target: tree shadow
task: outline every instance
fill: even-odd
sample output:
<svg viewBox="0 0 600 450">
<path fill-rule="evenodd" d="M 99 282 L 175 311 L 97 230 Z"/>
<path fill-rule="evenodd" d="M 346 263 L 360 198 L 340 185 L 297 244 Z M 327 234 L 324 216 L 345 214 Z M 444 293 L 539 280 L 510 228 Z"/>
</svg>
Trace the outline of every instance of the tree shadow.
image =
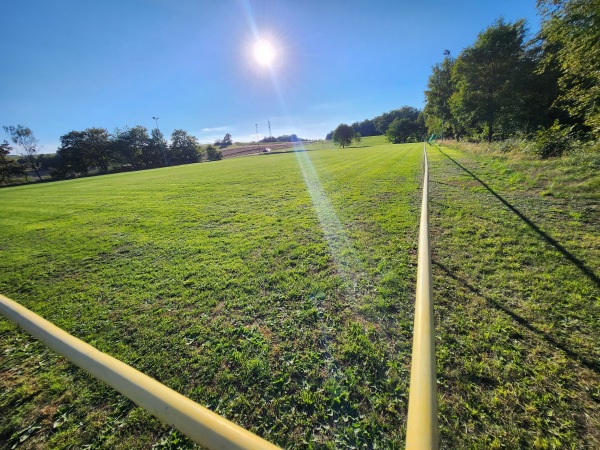
<svg viewBox="0 0 600 450">
<path fill-rule="evenodd" d="M 497 193 L 487 184 L 475 175 L 475 174 L 445 153 L 439 147 L 435 146 L 439 152 L 445 156 L 456 165 L 471 176 L 475 180 L 480 183 L 483 187 L 495 197 L 511 211 L 516 215 L 549 244 L 553 246 L 557 250 L 567 259 L 572 263 L 590 280 L 597 286 L 600 287 L 600 278 L 582 261 L 573 255 L 557 241 L 542 230 L 534 223 L 522 213 Z"/>
<path fill-rule="evenodd" d="M 442 270 L 445 274 L 459 283 L 471 292 L 484 299 L 490 305 L 509 316 L 518 323 L 540 337 L 553 346 L 561 350 L 571 358 L 577 361 L 589 369 L 600 375 L 600 362 L 587 359 L 586 357 L 572 350 L 549 334 L 537 328 L 524 318 L 513 311 L 504 305 L 492 299 L 483 296 L 477 289 L 462 278 L 456 275 L 442 264 L 436 261 L 432 261 L 433 265 Z"/>
</svg>

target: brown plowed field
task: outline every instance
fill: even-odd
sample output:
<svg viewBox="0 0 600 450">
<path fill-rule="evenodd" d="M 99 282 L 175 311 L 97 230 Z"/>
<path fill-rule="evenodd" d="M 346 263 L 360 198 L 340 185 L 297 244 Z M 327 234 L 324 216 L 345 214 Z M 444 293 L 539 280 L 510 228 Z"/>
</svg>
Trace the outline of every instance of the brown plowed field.
<svg viewBox="0 0 600 450">
<path fill-rule="evenodd" d="M 258 148 L 256 144 L 251 144 L 253 145 L 242 146 L 231 148 L 222 149 L 223 159 L 236 157 L 249 155 L 254 154 L 258 154 Z M 261 143 L 260 146 L 261 152 L 264 152 L 264 148 L 269 148 L 271 152 L 275 152 L 290 149 L 290 150 L 303 144 L 307 144 L 310 142 L 280 142 L 276 143 Z"/>
</svg>

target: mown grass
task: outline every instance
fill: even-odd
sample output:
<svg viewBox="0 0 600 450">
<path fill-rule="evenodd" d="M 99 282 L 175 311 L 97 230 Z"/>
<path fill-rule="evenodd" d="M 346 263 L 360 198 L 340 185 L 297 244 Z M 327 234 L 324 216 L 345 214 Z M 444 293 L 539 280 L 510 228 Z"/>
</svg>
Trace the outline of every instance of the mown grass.
<svg viewBox="0 0 600 450">
<path fill-rule="evenodd" d="M 444 446 L 450 448 L 600 448 L 600 285 L 598 280 L 600 265 L 600 214 L 597 191 L 581 187 L 597 184 L 600 174 L 579 167 L 580 176 L 572 179 L 570 159 L 541 161 L 514 155 L 489 155 L 430 146 L 434 278 L 438 336 L 440 414 Z"/>
<path fill-rule="evenodd" d="M 0 291 L 76 336 L 127 363 L 241 425 L 284 447 L 395 447 L 403 443 L 409 363 L 421 145 L 367 147 L 368 139 L 363 139 L 363 147 L 255 157 L 5 189 L 0 190 L 1 232 Z M 118 394 L 81 371 L 2 319 L 0 323 L 0 440 L 6 448 L 170 448 L 190 446 L 189 442 Z"/>
<path fill-rule="evenodd" d="M 360 148 L 329 149 L 313 143 L 312 152 L 279 154 L 0 190 L 1 232 L 0 291 L 86 341 L 273 442 L 288 448 L 402 448 L 404 440 L 411 338 L 422 145 L 385 145 L 380 138 L 364 138 Z M 430 147 L 431 204 L 440 416 L 442 448 L 600 448 L 599 226 L 596 173 L 561 159 L 540 163 L 531 159 Z M 192 444 L 115 392 L 102 385 L 2 319 L 0 323 L 0 441 L 6 448 L 187 448 Z"/>
</svg>

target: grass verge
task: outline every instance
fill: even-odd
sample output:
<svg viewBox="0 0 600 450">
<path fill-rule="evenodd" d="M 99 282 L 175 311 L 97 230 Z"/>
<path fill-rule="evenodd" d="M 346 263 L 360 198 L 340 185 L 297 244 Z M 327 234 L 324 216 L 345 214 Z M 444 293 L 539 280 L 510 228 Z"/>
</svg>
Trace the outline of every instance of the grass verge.
<svg viewBox="0 0 600 450">
<path fill-rule="evenodd" d="M 600 265 L 599 211 L 595 192 L 579 189 L 580 183 L 560 185 L 560 196 L 543 195 L 542 162 L 506 155 L 491 156 L 446 148 L 430 147 L 434 278 L 437 315 L 439 320 L 438 345 L 441 425 L 445 448 L 599 448 L 600 444 L 600 291 L 597 272 Z M 570 166 L 569 160 L 546 161 L 552 172 Z"/>
</svg>

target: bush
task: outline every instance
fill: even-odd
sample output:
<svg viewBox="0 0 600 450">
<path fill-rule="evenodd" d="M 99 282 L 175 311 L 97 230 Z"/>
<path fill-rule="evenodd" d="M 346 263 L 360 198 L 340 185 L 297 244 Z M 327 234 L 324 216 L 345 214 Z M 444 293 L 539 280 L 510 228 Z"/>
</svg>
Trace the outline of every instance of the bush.
<svg viewBox="0 0 600 450">
<path fill-rule="evenodd" d="M 567 153 L 571 148 L 573 143 L 573 139 L 570 128 L 565 128 L 561 127 L 557 120 L 551 127 L 536 132 L 533 153 L 542 158 L 557 157 Z"/>
<path fill-rule="evenodd" d="M 211 145 L 208 145 L 206 149 L 206 156 L 208 161 L 212 161 L 221 160 L 222 158 L 222 152 Z"/>
</svg>

